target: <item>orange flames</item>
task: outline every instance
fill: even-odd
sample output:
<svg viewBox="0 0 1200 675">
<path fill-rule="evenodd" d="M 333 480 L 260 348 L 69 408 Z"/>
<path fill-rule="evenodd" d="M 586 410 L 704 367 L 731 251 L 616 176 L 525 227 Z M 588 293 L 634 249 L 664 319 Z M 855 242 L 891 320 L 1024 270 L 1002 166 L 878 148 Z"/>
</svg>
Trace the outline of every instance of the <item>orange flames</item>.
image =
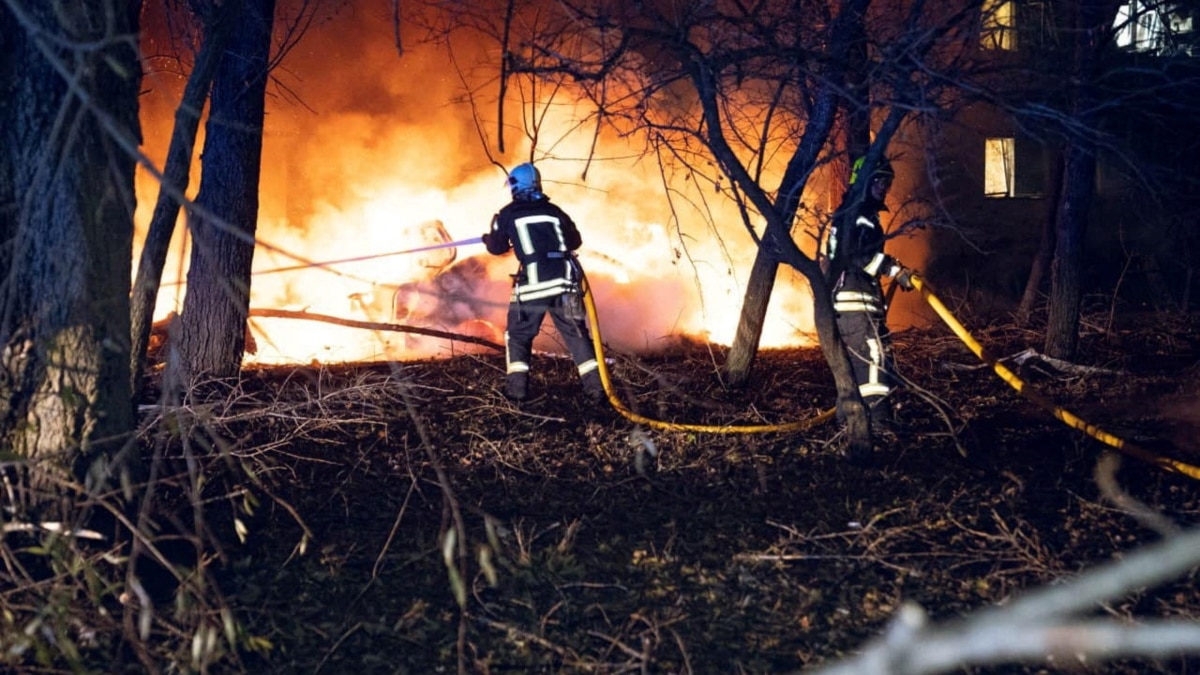
<svg viewBox="0 0 1200 675">
<path fill-rule="evenodd" d="M 489 256 L 480 245 L 393 256 L 378 255 L 483 235 L 495 213 L 508 199 L 503 170 L 490 161 L 478 133 L 470 108 L 451 101 L 462 93 L 442 54 L 411 49 L 399 58 L 386 25 L 342 26 L 335 22 L 304 38 L 299 62 L 289 61 L 280 75 L 304 105 L 269 90 L 258 237 L 265 244 L 255 251 L 251 307 L 303 310 L 365 321 L 405 323 L 501 339 L 514 258 Z M 544 141 L 533 156 L 542 172 L 545 191 L 577 221 L 585 242 L 579 256 L 593 289 L 605 342 L 621 350 L 652 350 L 680 334 L 727 345 L 734 333 L 755 248 L 731 203 L 713 187 L 688 178 L 672 181 L 670 202 L 656 161 L 637 158 L 640 148 L 617 136 L 602 138 L 596 160 L 581 178 L 593 130 L 573 130 L 575 110 L 561 106 L 544 122 L 539 138 L 554 139 L 552 153 Z M 259 350 L 247 359 L 274 363 L 423 357 L 450 353 L 448 341 L 305 321 L 254 318 L 251 325 Z M 811 302 L 805 280 L 785 268 L 775 288 L 761 345 L 767 347 L 811 344 Z M 182 80 L 150 72 L 143 104 L 144 150 L 156 163 L 164 157 Z M 155 318 L 182 309 L 186 237 L 177 234 L 164 276 Z M 138 180 L 139 242 L 157 195 L 157 185 L 144 173 Z M 281 250 L 315 263 L 363 257 L 360 261 L 274 272 L 300 263 Z M 499 159 L 508 167 L 531 158 L 525 142 Z M 495 130 L 490 111 L 480 110 L 480 126 Z M 196 194 L 201 171 L 197 160 L 188 194 Z M 543 348 L 556 350 L 550 328 Z M 506 133 L 510 146 L 519 134 L 510 128 Z"/>
</svg>

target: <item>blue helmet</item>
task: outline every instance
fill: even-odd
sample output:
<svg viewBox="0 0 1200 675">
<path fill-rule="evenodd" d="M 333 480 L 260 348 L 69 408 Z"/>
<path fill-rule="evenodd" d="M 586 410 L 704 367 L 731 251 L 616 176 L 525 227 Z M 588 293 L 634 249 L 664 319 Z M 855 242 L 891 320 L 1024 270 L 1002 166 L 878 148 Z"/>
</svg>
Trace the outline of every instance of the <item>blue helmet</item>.
<svg viewBox="0 0 1200 675">
<path fill-rule="evenodd" d="M 514 198 L 536 199 L 541 196 L 541 186 L 540 171 L 531 163 L 523 163 L 513 168 L 509 174 L 507 181 Z"/>
</svg>

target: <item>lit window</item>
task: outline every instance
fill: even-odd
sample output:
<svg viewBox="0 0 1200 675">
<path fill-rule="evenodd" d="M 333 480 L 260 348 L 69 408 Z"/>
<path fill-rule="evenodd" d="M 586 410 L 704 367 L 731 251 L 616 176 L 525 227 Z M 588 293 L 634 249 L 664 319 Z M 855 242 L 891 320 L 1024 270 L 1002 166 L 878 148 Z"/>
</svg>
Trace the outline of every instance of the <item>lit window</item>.
<svg viewBox="0 0 1200 675">
<path fill-rule="evenodd" d="M 1163 32 L 1163 25 L 1157 10 L 1146 6 L 1141 0 L 1133 0 L 1125 3 L 1119 8 L 1114 24 L 1117 45 L 1139 51 L 1156 50 L 1161 44 Z"/>
<path fill-rule="evenodd" d="M 981 46 L 985 49 L 1013 51 L 1017 48 L 1016 17 L 1015 3 L 1011 0 L 985 0 L 982 10 Z"/>
<path fill-rule="evenodd" d="M 1047 168 L 1049 164 L 1045 148 L 1036 141 L 1020 138 L 989 138 L 985 140 L 984 179 L 984 195 L 991 198 L 1026 197 L 1039 197 L 1044 194 L 1047 181 Z"/>
<path fill-rule="evenodd" d="M 1128 0 L 1119 7 L 1113 26 L 1117 46 L 1133 51 L 1166 54 L 1181 52 L 1191 53 L 1194 43 L 1186 38 L 1193 33 L 1192 16 L 1179 10 L 1179 3 L 1161 2 L 1153 0 Z"/>
<path fill-rule="evenodd" d="M 1014 165 L 1015 139 L 1011 138 L 986 138 L 985 155 L 984 191 L 986 197 L 1010 197 L 1014 195 L 1015 177 Z"/>
</svg>

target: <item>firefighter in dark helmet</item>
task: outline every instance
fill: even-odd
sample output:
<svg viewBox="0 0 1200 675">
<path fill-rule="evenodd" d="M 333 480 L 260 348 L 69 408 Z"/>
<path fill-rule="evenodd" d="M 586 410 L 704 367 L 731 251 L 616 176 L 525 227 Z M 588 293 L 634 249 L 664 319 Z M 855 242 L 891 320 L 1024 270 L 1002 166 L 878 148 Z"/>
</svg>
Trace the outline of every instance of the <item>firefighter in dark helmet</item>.
<svg viewBox="0 0 1200 675">
<path fill-rule="evenodd" d="M 880 212 L 887 210 L 885 200 L 895 175 L 890 162 L 883 158 L 868 177 L 864 175 L 863 157 L 853 163 L 846 199 L 836 213 L 827 244 L 830 281 L 839 331 L 847 347 L 859 392 L 869 412 L 873 432 L 892 431 L 893 425 L 891 403 L 886 400 L 897 384 L 889 332 L 886 323 L 886 302 L 882 290 L 881 277 L 890 277 L 905 290 L 912 290 L 911 272 L 884 251 L 885 234 L 880 221 Z M 868 180 L 865 190 L 857 191 L 853 188 L 859 180 Z M 844 420 L 843 411 L 838 410 L 838 418 Z M 852 194 L 858 203 L 850 202 Z"/>
<path fill-rule="evenodd" d="M 546 314 L 550 315 L 575 363 L 585 392 L 595 402 L 602 401 L 605 396 L 583 306 L 580 287 L 582 271 L 573 252 L 581 246 L 581 236 L 573 219 L 543 193 L 539 171 L 532 163 L 524 163 L 512 169 L 507 180 L 513 199 L 494 216 L 490 231 L 482 237 L 490 254 L 502 255 L 513 249 L 519 263 L 508 310 L 505 336 L 507 371 L 504 393 L 507 398 L 519 402 L 529 398 L 529 375 L 533 341 L 539 332 Z"/>
</svg>

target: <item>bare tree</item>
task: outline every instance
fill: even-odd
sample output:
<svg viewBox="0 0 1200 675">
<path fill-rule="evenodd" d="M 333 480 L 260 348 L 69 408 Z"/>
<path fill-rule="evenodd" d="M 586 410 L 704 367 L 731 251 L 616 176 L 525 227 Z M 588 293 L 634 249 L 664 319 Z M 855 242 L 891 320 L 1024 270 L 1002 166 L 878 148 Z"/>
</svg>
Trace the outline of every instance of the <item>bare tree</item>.
<svg viewBox="0 0 1200 675">
<path fill-rule="evenodd" d="M 906 121 L 923 110 L 937 111 L 947 75 L 938 71 L 963 61 L 958 42 L 944 39 L 970 23 L 978 4 L 893 3 L 858 0 L 752 4 L 643 2 L 627 4 L 572 2 L 547 5 L 510 0 L 501 7 L 480 8 L 456 2 L 431 2 L 450 16 L 454 28 L 478 31 L 497 41 L 501 55 L 499 90 L 503 95 L 511 79 L 524 78 L 575 92 L 593 102 L 596 128 L 609 124 L 623 134 L 641 134 L 658 154 L 665 170 L 705 184 L 722 186 L 724 195 L 739 206 L 748 237 L 759 246 L 725 374 L 733 385 L 745 382 L 749 375 L 779 263 L 793 267 L 807 279 L 813 292 L 815 327 L 838 388 L 839 407 L 846 411 L 852 449 L 862 450 L 871 444 L 866 418 L 834 321 L 832 305 L 817 253 L 807 253 L 792 236 L 798 216 L 804 234 L 816 241 L 827 222 L 800 208 L 822 186 L 811 180 L 846 165 L 846 130 L 855 127 L 855 150 L 865 149 L 868 123 L 874 134 L 868 161 L 877 162 Z"/>
<path fill-rule="evenodd" d="M 142 73 L 136 44 L 140 3 L 121 0 L 85 0 L 66 4 L 24 0 L 0 1 L 0 37 L 5 57 L 0 63 L 0 157 L 0 308 L 0 342 L 4 355 L 0 371 L 0 443 L 30 461 L 31 490 L 48 485 L 38 475 L 85 481 L 92 491 L 103 491 L 135 466 L 135 453 L 124 453 L 133 424 L 128 375 L 129 283 L 133 230 L 135 157 L 140 138 L 137 98 Z M 53 495 L 31 494 L 28 501 L 39 502 Z"/>
<path fill-rule="evenodd" d="M 131 381 L 134 397 L 138 396 L 163 268 L 189 178 L 197 131 L 219 61 L 223 55 L 235 21 L 242 14 L 241 0 L 229 0 L 221 3 L 196 3 L 202 35 L 202 42 L 175 116 L 175 123 L 161 177 L 162 184 L 141 253 L 131 300 Z"/>
<path fill-rule="evenodd" d="M 203 41 L 178 109 L 158 198 L 141 257 L 133 298 L 131 377 L 136 394 L 141 378 L 165 258 L 181 205 L 188 214 L 193 246 L 188 271 L 189 292 L 184 301 L 195 308 L 191 318 L 172 324 L 172 353 L 184 356 L 170 363 L 167 381 L 183 388 L 197 377 L 232 377 L 239 371 L 245 348 L 250 266 L 255 244 L 266 88 L 271 73 L 320 17 L 336 13 L 348 0 L 299 0 L 284 6 L 277 23 L 274 2 L 192 0 L 187 4 L 199 22 Z M 211 92 L 200 194 L 194 204 L 185 198 L 196 131 L 210 88 Z M 294 96 L 286 87 L 281 87 L 285 99 Z"/>
<path fill-rule="evenodd" d="M 169 387 L 185 387 L 199 378 L 229 378 L 238 376 L 245 347 L 245 327 L 249 304 L 250 273 L 258 214 L 258 193 L 262 153 L 263 125 L 275 0 L 248 0 L 233 27 L 228 48 L 217 66 L 207 127 L 201 183 L 197 203 L 203 210 L 189 214 L 193 245 L 188 277 L 188 289 L 177 330 L 173 331 L 169 347 L 167 381 Z"/>
<path fill-rule="evenodd" d="M 1185 157 L 1195 151 L 1183 138 L 1165 145 L 1156 141 L 1193 115 L 1196 85 L 1194 58 L 1175 58 L 1170 17 L 1184 8 L 1177 2 L 1138 3 L 1137 12 L 1125 17 L 1117 10 L 1128 3 L 1112 1 L 1096 3 L 1060 2 L 1046 15 L 1056 38 L 1034 46 L 1024 58 L 1034 69 L 1050 70 L 1057 64 L 1070 64 L 1070 77 L 1030 78 L 1020 86 L 1003 92 L 1004 105 L 1024 129 L 1042 140 L 1052 156 L 1045 195 L 1047 219 L 1017 313 L 1018 322 L 1029 323 L 1047 279 L 1051 282 L 1043 349 L 1050 355 L 1067 360 L 1075 354 L 1086 266 L 1104 260 L 1102 251 L 1088 250 L 1088 242 L 1139 236 L 1120 233 L 1126 220 L 1138 223 L 1130 228 L 1158 247 L 1172 248 L 1171 259 L 1186 266 L 1188 239 L 1169 225 L 1174 216 L 1163 214 L 1165 204 L 1178 211 L 1188 209 L 1180 200 L 1191 193 L 1196 177 Z M 1143 22 L 1150 15 L 1163 22 L 1164 53 L 1124 53 L 1116 43 L 1116 34 Z M 1097 168 L 1133 187 L 1126 199 L 1097 194 Z M 1129 257 L 1157 260 L 1153 250 L 1126 252 Z M 1089 223 L 1099 211 L 1105 213 L 1105 220 L 1092 227 Z M 1169 284 L 1152 279 L 1163 292 Z"/>
<path fill-rule="evenodd" d="M 841 13 L 841 29 L 828 40 L 833 47 L 828 62 L 812 85 L 817 91 L 815 103 L 810 110 L 801 145 L 808 144 L 803 153 L 797 152 L 791 163 L 811 172 L 816 163 L 816 154 L 824 145 L 835 144 L 834 127 L 839 112 L 854 121 L 859 133 L 853 134 L 860 139 L 868 136 L 870 104 L 862 88 L 867 56 L 867 45 L 864 31 L 865 9 L 868 3 L 846 3 Z M 759 342 L 780 261 L 772 244 L 758 249 L 749 277 L 737 330 L 725 367 L 726 376 L 730 386 L 743 386 L 748 382 Z M 783 195 L 787 200 L 779 204 L 785 211 L 786 223 L 795 218 L 800 196 L 798 192 Z M 843 92 L 858 92 L 859 100 L 843 100 Z M 865 150 L 867 143 L 859 143 L 858 151 Z M 768 232 L 772 242 L 779 232 Z M 828 294 L 814 289 L 816 296 Z M 817 314 L 821 315 L 830 310 L 820 309 Z M 846 134 L 851 133 L 847 123 Z"/>
<path fill-rule="evenodd" d="M 1095 187 L 1096 154 L 1099 145 L 1091 134 L 1097 125 L 1099 92 L 1097 80 L 1101 74 L 1101 58 L 1105 49 L 1112 43 L 1112 27 L 1119 2 L 1108 0 L 1104 2 L 1079 2 L 1063 3 L 1070 15 L 1073 72 L 1078 82 L 1069 100 L 1068 118 L 1082 130 L 1064 150 L 1062 191 L 1057 211 L 1051 297 L 1045 339 L 1045 351 L 1052 358 L 1070 359 L 1074 356 L 1078 338 L 1082 267 L 1084 263 L 1083 240 Z"/>
</svg>

